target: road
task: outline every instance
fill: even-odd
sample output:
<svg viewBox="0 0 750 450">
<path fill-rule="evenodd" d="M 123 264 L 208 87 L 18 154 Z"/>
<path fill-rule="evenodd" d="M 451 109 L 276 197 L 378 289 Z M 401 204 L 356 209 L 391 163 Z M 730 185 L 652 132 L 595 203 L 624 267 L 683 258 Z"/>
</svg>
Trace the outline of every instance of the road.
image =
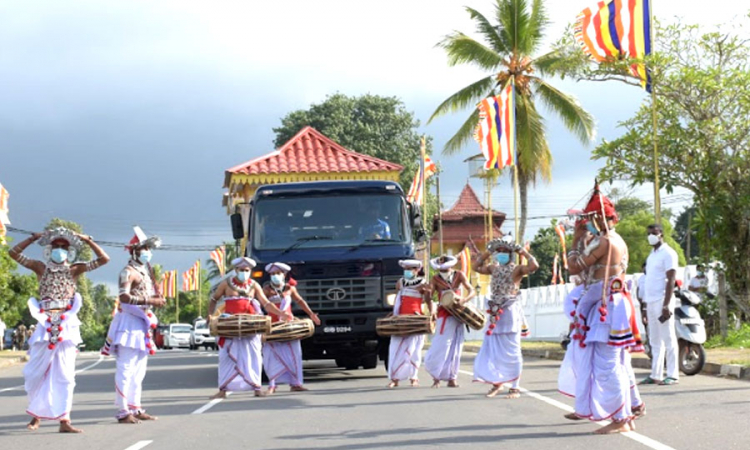
<svg viewBox="0 0 750 450">
<path fill-rule="evenodd" d="M 678 386 L 647 386 L 642 391 L 649 413 L 637 422 L 637 432 L 612 436 L 591 435 L 598 425 L 590 422 L 570 422 L 561 417 L 570 409 L 571 401 L 556 392 L 558 361 L 527 359 L 522 380 L 526 392 L 520 400 L 485 399 L 486 386 L 471 383 L 473 354 L 464 355 L 459 389 L 402 386 L 388 391 L 384 369 L 346 371 L 326 362 L 305 363 L 306 393 L 290 393 L 285 385 L 271 398 L 256 398 L 241 392 L 219 402 L 209 402 L 208 397 L 215 392 L 218 360 L 215 352 L 162 351 L 150 359 L 143 402 L 151 414 L 159 415 L 160 421 L 133 425 L 116 424 L 113 386 L 114 360 L 83 353 L 77 360 L 78 372 L 72 422 L 86 431 L 84 435 L 58 435 L 56 423 L 44 422 L 40 430 L 32 433 L 24 428 L 29 418 L 24 414 L 26 402 L 20 365 L 0 371 L 0 449 L 40 448 L 137 450 L 210 448 L 283 449 L 315 448 L 338 449 L 463 449 L 489 447 L 509 449 L 595 449 L 607 447 L 621 449 L 750 449 L 750 383 L 707 376 L 683 377 Z M 424 372 L 419 375 L 425 385 L 429 385 L 429 376 Z M 637 371 L 639 380 L 646 372 Z"/>
</svg>

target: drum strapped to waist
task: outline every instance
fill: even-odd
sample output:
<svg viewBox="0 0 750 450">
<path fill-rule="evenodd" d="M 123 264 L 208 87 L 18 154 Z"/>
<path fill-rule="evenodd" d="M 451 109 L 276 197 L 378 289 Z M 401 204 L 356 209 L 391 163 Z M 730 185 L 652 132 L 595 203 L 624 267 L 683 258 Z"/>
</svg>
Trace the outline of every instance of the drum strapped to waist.
<svg viewBox="0 0 750 450">
<path fill-rule="evenodd" d="M 431 316 L 421 315 L 402 315 L 377 319 L 376 324 L 376 333 L 380 336 L 403 336 L 425 334 L 434 334 L 436 325 L 435 321 L 431 320 Z"/>
<path fill-rule="evenodd" d="M 276 322 L 272 324 L 270 333 L 264 335 L 265 342 L 285 342 L 305 339 L 314 335 L 314 325 L 311 319 L 305 319 L 295 319 L 289 322 Z"/>
<path fill-rule="evenodd" d="M 269 316 L 244 314 L 235 314 L 235 315 L 211 317 L 209 323 L 209 331 L 211 335 L 221 337 L 230 338 L 245 337 L 257 334 L 263 334 L 270 333 L 271 329 L 271 319 Z"/>
<path fill-rule="evenodd" d="M 455 299 L 455 293 L 452 291 L 446 291 L 441 294 L 440 301 L 440 305 L 458 320 L 462 323 L 475 330 L 482 330 L 486 323 L 486 317 L 484 313 L 472 303 L 466 303 L 462 306 L 459 306 Z"/>
</svg>

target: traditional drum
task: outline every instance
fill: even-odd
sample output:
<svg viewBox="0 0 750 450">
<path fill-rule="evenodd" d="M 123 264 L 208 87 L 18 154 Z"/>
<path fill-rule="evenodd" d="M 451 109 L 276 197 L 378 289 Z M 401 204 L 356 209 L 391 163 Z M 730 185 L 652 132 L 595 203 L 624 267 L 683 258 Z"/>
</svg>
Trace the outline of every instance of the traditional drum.
<svg viewBox="0 0 750 450">
<path fill-rule="evenodd" d="M 475 330 L 482 330 L 486 323 L 486 315 L 472 303 L 467 303 L 460 307 L 455 300 L 455 293 L 452 291 L 446 291 L 441 295 L 440 302 L 441 306 L 457 319 L 464 324 Z"/>
<path fill-rule="evenodd" d="M 311 319 L 295 319 L 289 322 L 277 322 L 272 324 L 270 333 L 269 333 L 264 336 L 265 341 L 270 342 L 284 342 L 304 339 L 313 336 L 314 332 L 314 325 Z"/>
<path fill-rule="evenodd" d="M 219 316 L 211 317 L 209 324 L 209 331 L 211 335 L 220 337 L 231 338 L 250 336 L 256 334 L 263 334 L 271 332 L 271 317 L 262 315 L 236 314 L 237 315 Z"/>
<path fill-rule="evenodd" d="M 401 315 L 397 316 L 377 319 L 376 324 L 376 333 L 380 336 L 403 336 L 421 334 L 434 334 L 436 323 L 431 320 L 431 316 L 421 315 Z"/>
</svg>

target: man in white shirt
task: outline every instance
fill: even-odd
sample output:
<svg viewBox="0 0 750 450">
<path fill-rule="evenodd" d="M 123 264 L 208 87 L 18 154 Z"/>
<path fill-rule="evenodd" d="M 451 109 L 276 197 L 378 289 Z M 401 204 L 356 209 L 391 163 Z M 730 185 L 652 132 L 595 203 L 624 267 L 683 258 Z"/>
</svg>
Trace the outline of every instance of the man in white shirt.
<svg viewBox="0 0 750 450">
<path fill-rule="evenodd" d="M 648 336 L 652 354 L 652 374 L 639 384 L 657 384 L 668 385 L 675 384 L 679 381 L 678 362 L 678 347 L 675 329 L 672 300 L 678 261 L 677 253 L 663 241 L 663 228 L 659 225 L 649 225 L 648 230 L 648 240 L 653 249 L 646 262 L 646 272 L 644 288 L 644 301 L 646 305 L 646 320 L 648 328 Z M 667 377 L 663 376 L 666 357 Z"/>
<path fill-rule="evenodd" d="M 696 276 L 691 279 L 688 288 L 690 291 L 695 292 L 699 294 L 706 294 L 708 285 L 708 280 L 705 274 L 705 268 L 701 263 L 697 268 Z"/>
</svg>

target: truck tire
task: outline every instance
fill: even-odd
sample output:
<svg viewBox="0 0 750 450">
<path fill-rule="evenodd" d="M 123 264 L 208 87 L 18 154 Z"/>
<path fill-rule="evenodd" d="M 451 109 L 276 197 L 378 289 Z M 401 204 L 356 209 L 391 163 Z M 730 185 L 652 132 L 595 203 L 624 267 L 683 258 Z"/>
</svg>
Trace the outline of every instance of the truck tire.
<svg viewBox="0 0 750 450">
<path fill-rule="evenodd" d="M 374 355 L 369 355 L 363 358 L 362 359 L 361 361 L 363 369 L 374 369 L 377 367 L 378 359 L 378 355 L 376 354 L 372 354 Z"/>
</svg>

